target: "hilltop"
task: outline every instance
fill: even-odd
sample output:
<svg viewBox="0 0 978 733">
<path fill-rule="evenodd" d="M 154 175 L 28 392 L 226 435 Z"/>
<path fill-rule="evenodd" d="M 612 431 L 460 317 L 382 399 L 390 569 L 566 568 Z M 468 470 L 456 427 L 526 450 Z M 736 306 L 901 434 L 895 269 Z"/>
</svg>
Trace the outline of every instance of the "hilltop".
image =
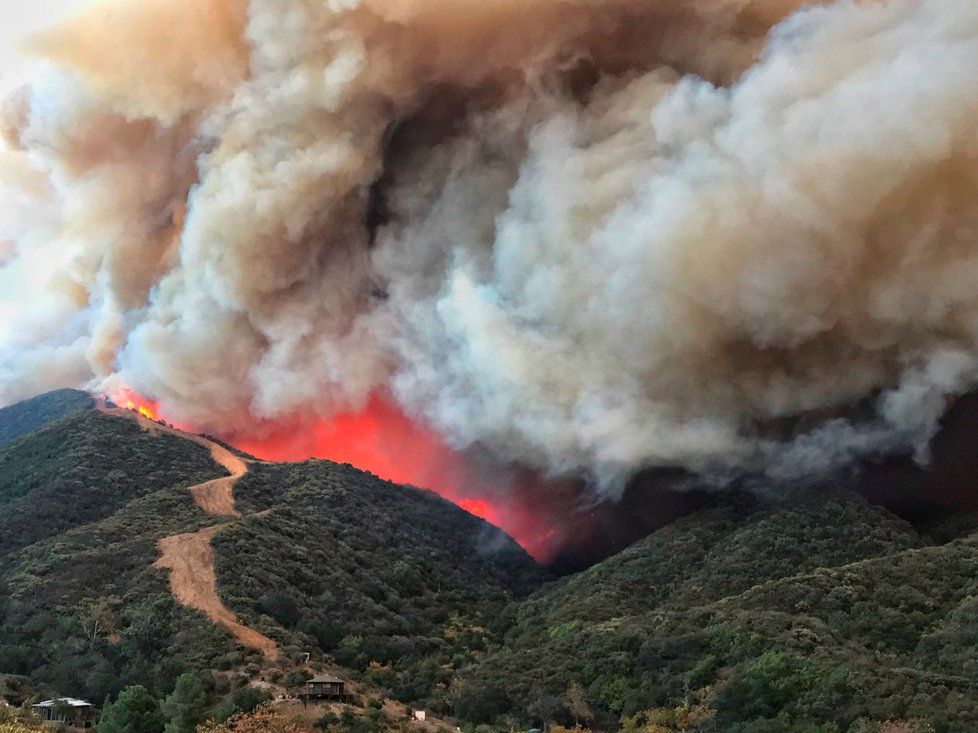
<svg viewBox="0 0 978 733">
<path fill-rule="evenodd" d="M 18 437 L 66 415 L 81 411 L 94 409 L 94 401 L 87 393 L 70 389 L 62 389 L 29 399 L 4 408 L 0 408 L 0 446 L 9 443 Z"/>
</svg>

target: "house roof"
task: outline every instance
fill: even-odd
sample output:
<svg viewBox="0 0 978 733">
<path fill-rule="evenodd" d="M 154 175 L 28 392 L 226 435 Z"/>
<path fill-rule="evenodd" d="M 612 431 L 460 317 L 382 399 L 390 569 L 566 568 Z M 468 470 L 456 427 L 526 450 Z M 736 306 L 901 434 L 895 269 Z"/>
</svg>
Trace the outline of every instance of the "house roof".
<svg viewBox="0 0 978 733">
<path fill-rule="evenodd" d="M 67 697 L 55 699 L 47 700 L 36 704 L 32 707 L 53 707 L 60 702 L 68 705 L 72 707 L 94 707 L 88 702 L 83 700 Z"/>
<path fill-rule="evenodd" d="M 312 683 L 339 683 L 343 684 L 345 681 L 334 676 L 328 675 L 322 675 L 314 677 L 307 682 Z"/>
</svg>

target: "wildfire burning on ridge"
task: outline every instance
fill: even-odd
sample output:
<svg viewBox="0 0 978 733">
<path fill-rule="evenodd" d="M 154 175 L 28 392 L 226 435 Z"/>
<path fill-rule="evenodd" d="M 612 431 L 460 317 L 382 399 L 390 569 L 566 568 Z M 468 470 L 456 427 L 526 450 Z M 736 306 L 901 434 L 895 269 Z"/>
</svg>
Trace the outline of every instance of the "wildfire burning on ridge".
<svg viewBox="0 0 978 733">
<path fill-rule="evenodd" d="M 126 401 L 126 408 L 132 410 L 136 410 L 139 414 L 148 419 L 154 420 L 157 419 L 153 410 L 145 405 L 139 405 L 137 408 L 132 401 Z"/>
<path fill-rule="evenodd" d="M 260 438 L 243 434 L 224 436 L 235 447 L 264 460 L 279 462 L 294 462 L 315 458 L 350 464 L 386 480 L 430 490 L 470 513 L 506 531 L 534 558 L 546 564 L 557 550 L 558 531 L 551 523 L 559 521 L 543 505 L 531 511 L 525 504 L 526 496 L 513 483 L 533 480 L 521 475 L 477 470 L 464 455 L 451 449 L 437 433 L 413 421 L 390 401 L 375 395 L 361 411 L 341 413 L 331 419 L 298 426 L 284 424 Z M 112 402 L 151 420 L 167 420 L 157 403 L 124 386 L 107 395 Z M 195 426 L 174 422 L 176 428 L 194 432 Z"/>
<path fill-rule="evenodd" d="M 136 413 L 149 420 L 160 421 L 158 403 L 143 397 L 131 389 L 124 387 L 118 387 L 109 394 L 103 393 L 101 397 L 114 405 Z"/>
</svg>

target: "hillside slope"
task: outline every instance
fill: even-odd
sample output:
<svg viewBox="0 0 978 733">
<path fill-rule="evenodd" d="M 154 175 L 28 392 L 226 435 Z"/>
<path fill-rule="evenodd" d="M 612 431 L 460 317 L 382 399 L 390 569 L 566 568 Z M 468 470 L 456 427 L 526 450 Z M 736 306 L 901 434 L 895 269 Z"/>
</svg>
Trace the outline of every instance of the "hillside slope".
<svg viewBox="0 0 978 733">
<path fill-rule="evenodd" d="M 52 421 L 73 413 L 94 408 L 94 401 L 87 393 L 70 389 L 63 389 L 41 395 L 0 409 L 0 447 L 23 435 L 39 428 Z"/>
<path fill-rule="evenodd" d="M 174 603 L 163 572 L 151 567 L 157 556 L 155 542 L 163 536 L 200 527 L 213 521 L 198 510 L 185 486 L 224 474 L 202 446 L 170 436 L 149 434 L 129 419 L 88 411 L 71 414 L 21 438 L 0 451 L 0 623 L 0 673 L 29 675 L 46 690 L 101 700 L 136 678 L 150 685 L 169 685 L 182 668 L 207 667 L 229 648 L 226 639 L 208 621 Z"/>
<path fill-rule="evenodd" d="M 966 731 L 978 728 L 978 639 L 972 628 L 978 606 L 978 536 L 932 547 L 907 523 L 851 494 L 828 494 L 790 505 L 728 507 L 701 512 L 679 521 L 583 573 L 550 586 L 519 608 L 517 623 L 487 657 L 463 672 L 471 690 L 495 689 L 500 702 L 494 713 L 524 710 L 536 700 L 562 695 L 573 682 L 583 684 L 594 708 L 606 722 L 654 708 L 681 706 L 696 698 L 700 687 L 715 715 L 700 730 L 745 731 L 845 731 L 869 721 L 920 718 L 941 731 Z"/>
<path fill-rule="evenodd" d="M 525 595 L 549 577 L 503 532 L 431 493 L 397 486 L 351 467 L 321 460 L 292 464 L 255 464 L 235 486 L 236 506 L 250 517 L 221 531 L 213 541 L 220 592 L 234 612 L 270 637 L 328 651 L 339 664 L 366 673 L 366 678 L 400 700 L 447 710 L 447 691 L 456 667 L 501 637 L 508 603 Z"/>
<path fill-rule="evenodd" d="M 314 661 L 347 663 L 354 677 L 380 659 L 408 668 L 424 663 L 434 669 L 445 655 L 470 651 L 469 638 L 489 636 L 503 608 L 548 577 L 515 543 L 492 526 L 427 492 L 396 486 L 350 467 L 321 462 L 281 466 L 253 463 L 235 488 L 235 507 L 244 517 L 214 516 L 200 500 L 200 485 L 226 474 L 203 444 L 123 416 L 88 411 L 66 416 L 20 438 L 0 451 L 0 654 L 0 674 L 29 675 L 43 689 L 101 700 L 136 680 L 160 695 L 169 691 L 177 674 L 188 669 L 248 670 L 234 684 L 276 675 L 274 661 L 241 644 L 204 614 L 176 602 L 159 559 L 162 539 L 200 532 L 214 549 L 220 597 L 245 624 L 267 633 L 281 645 L 284 664 L 311 653 Z M 403 699 L 424 699 L 446 675 L 441 673 L 418 677 L 396 693 Z M 366 641 L 357 654 L 343 654 L 359 639 Z"/>
<path fill-rule="evenodd" d="M 201 481 L 223 475 L 224 471 L 211 460 L 207 450 L 196 444 L 167 435 L 151 435 L 129 420 L 84 410 L 56 420 L 0 449 L 0 568 L 6 555 L 36 542 L 109 517 L 136 499 L 163 489 Z"/>
</svg>

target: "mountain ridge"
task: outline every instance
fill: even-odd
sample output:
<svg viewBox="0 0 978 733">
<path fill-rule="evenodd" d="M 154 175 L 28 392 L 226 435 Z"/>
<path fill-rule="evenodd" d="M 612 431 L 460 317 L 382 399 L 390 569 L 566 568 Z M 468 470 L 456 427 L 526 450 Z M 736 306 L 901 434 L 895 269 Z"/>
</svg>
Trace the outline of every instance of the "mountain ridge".
<svg viewBox="0 0 978 733">
<path fill-rule="evenodd" d="M 43 394 L 0 409 L 0 446 L 10 443 L 20 436 L 42 427 L 52 421 L 78 411 L 94 409 L 95 401 L 88 393 L 72 389 L 63 389 Z"/>
</svg>

